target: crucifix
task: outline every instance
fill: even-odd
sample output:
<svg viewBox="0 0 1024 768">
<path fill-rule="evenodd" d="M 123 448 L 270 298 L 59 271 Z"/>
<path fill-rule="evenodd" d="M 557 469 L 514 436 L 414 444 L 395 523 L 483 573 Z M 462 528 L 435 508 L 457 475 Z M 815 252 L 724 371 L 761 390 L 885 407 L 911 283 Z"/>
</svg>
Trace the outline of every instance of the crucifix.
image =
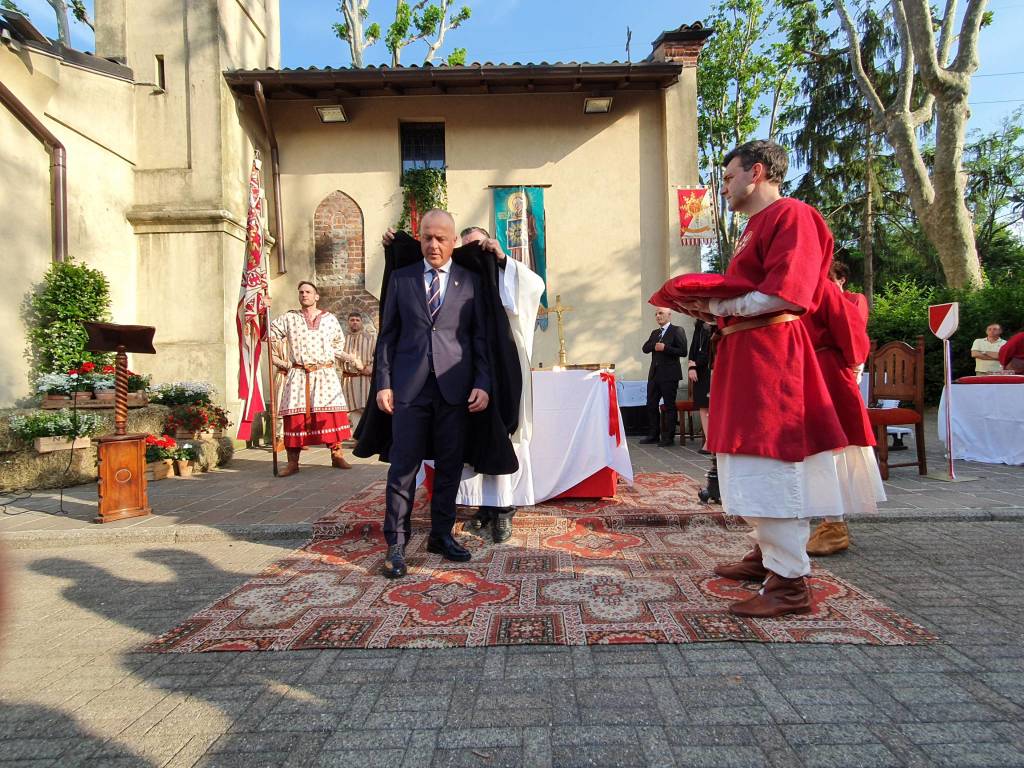
<svg viewBox="0 0 1024 768">
<path fill-rule="evenodd" d="M 575 308 L 561 304 L 560 298 L 560 294 L 557 294 L 554 306 L 546 308 L 540 308 L 537 313 L 543 315 L 548 315 L 552 313 L 556 314 L 557 320 L 557 329 L 559 340 L 559 365 L 563 367 L 568 366 L 562 315 L 566 312 L 571 311 Z"/>
</svg>

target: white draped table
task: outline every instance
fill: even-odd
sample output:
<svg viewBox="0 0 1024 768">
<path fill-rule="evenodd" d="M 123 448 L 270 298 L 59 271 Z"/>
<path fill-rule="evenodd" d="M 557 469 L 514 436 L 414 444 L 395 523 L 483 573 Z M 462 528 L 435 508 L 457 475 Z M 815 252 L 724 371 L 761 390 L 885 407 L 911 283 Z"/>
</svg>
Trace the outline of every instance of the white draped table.
<svg viewBox="0 0 1024 768">
<path fill-rule="evenodd" d="M 620 438 L 610 434 L 611 407 L 608 381 L 598 371 L 562 370 L 533 371 L 533 433 L 530 446 L 535 493 L 537 502 L 553 498 L 573 488 L 602 470 L 611 469 L 632 485 L 633 472 L 621 416 L 618 408 L 613 408 Z"/>
<path fill-rule="evenodd" d="M 954 458 L 978 462 L 1014 465 L 1024 465 L 1024 384 L 953 384 L 951 417 L 954 446 Z M 948 394 L 944 389 L 938 417 L 939 440 L 946 442 L 945 403 Z"/>
</svg>

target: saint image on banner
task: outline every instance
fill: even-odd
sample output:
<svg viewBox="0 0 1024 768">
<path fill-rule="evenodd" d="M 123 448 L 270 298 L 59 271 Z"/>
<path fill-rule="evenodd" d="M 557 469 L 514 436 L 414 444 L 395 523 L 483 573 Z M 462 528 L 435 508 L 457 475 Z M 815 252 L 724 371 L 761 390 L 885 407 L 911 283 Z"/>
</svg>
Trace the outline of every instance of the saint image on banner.
<svg viewBox="0 0 1024 768">
<path fill-rule="evenodd" d="M 541 299 L 541 306 L 546 308 L 548 304 L 546 289 L 546 225 L 543 187 L 516 186 L 512 187 L 498 187 L 494 189 L 495 235 L 505 253 L 512 258 L 522 263 L 544 280 L 545 290 Z M 547 316 L 543 315 L 536 321 L 541 330 L 547 329 Z"/>
</svg>

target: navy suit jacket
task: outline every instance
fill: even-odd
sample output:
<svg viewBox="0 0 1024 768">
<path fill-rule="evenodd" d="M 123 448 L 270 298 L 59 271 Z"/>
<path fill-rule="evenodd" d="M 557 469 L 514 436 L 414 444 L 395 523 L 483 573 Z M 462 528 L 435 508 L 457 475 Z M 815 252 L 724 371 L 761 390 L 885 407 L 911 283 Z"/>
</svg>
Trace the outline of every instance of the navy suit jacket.
<svg viewBox="0 0 1024 768">
<path fill-rule="evenodd" d="M 396 404 L 409 403 L 420 393 L 432 367 L 441 393 L 447 403 L 454 405 L 467 403 L 471 389 L 476 388 L 491 393 L 491 377 L 487 351 L 487 329 L 483 303 L 477 296 L 481 292 L 480 279 L 476 274 L 452 262 L 443 303 L 433 323 L 427 306 L 423 260 L 392 272 L 382 313 L 375 372 L 377 389 L 393 389 Z"/>
</svg>

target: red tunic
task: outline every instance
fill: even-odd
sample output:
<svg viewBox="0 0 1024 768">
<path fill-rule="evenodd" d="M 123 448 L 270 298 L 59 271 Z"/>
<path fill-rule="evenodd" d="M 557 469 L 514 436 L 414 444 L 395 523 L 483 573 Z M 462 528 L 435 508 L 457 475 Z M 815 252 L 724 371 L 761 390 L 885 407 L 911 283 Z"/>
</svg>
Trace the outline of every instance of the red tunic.
<svg viewBox="0 0 1024 768">
<path fill-rule="evenodd" d="M 853 368 L 865 362 L 870 350 L 870 342 L 867 332 L 867 305 L 865 297 L 859 294 L 845 293 L 830 280 L 823 288 L 819 305 L 815 311 L 802 317 L 816 352 L 819 365 L 848 444 L 856 446 L 874 446 L 876 442 Z M 857 297 L 864 300 L 862 304 Z"/>
<path fill-rule="evenodd" d="M 317 412 L 312 413 L 312 419 L 308 420 L 305 414 L 289 414 L 284 416 L 284 443 L 286 448 L 298 448 L 306 446 L 321 445 L 333 446 L 342 442 L 351 436 L 351 428 L 348 414 L 344 412 Z"/>
<path fill-rule="evenodd" d="M 797 320 L 724 335 L 718 346 L 711 391 L 708 447 L 712 452 L 761 456 L 796 463 L 811 455 L 843 447 L 846 440 L 821 373 L 805 324 Z M 809 312 L 817 307 L 832 259 L 832 237 L 821 215 L 809 205 L 784 197 L 750 218 L 726 273 L 748 280 L 760 292 L 778 297 Z M 743 322 L 746 318 L 722 318 L 722 326 Z"/>
</svg>

